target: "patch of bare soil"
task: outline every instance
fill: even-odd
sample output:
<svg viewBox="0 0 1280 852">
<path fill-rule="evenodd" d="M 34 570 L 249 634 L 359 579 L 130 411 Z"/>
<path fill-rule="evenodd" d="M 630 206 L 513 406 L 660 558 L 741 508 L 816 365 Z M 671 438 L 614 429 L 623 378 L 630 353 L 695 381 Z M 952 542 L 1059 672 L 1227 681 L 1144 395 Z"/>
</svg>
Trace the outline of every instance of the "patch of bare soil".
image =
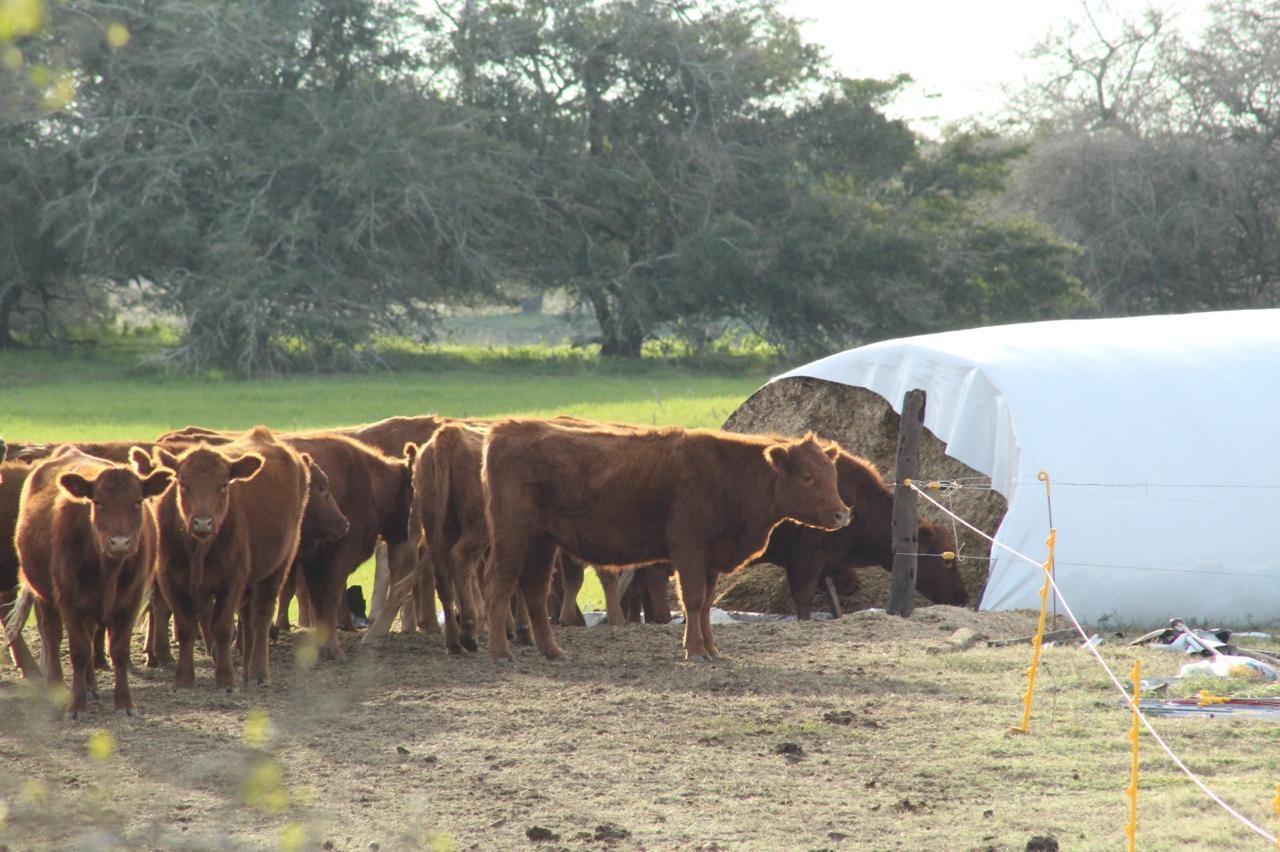
<svg viewBox="0 0 1280 852">
<path fill-rule="evenodd" d="M 679 625 L 558 630 L 572 661 L 555 665 L 526 648 L 514 666 L 498 666 L 482 655 L 447 656 L 436 637 L 393 635 L 384 646 L 367 649 L 345 634 L 349 662 L 311 665 L 308 634 L 288 634 L 271 648 L 274 685 L 225 695 L 213 691 L 211 665 L 198 650 L 198 688 L 177 692 L 170 672 L 138 668 L 131 677 L 143 719 L 121 719 L 110 711 L 111 675 L 100 675 L 101 697 L 81 724 L 63 722 L 56 707 L 7 668 L 0 674 L 1 843 L 10 847 L 259 848 L 279 845 L 329 849 L 518 848 L 545 843 L 557 848 L 819 848 L 865 834 L 864 784 L 888 771 L 884 756 L 866 750 L 879 727 L 898 724 L 881 705 L 887 690 L 917 702 L 938 691 L 935 684 L 906 682 L 893 674 L 892 646 L 936 642 L 958 627 L 978 625 L 989 635 L 1025 634 L 1035 625 L 1024 613 L 983 614 L 953 607 L 929 607 L 908 620 L 867 612 L 831 622 L 731 625 L 716 628 L 729 662 L 708 665 L 679 662 Z M 110 734 L 111 755 L 94 760 L 89 741 L 98 730 Z M 886 810 L 880 844 L 892 837 L 895 815 Z M 141 633 L 135 637 L 134 662 L 142 661 Z"/>
</svg>

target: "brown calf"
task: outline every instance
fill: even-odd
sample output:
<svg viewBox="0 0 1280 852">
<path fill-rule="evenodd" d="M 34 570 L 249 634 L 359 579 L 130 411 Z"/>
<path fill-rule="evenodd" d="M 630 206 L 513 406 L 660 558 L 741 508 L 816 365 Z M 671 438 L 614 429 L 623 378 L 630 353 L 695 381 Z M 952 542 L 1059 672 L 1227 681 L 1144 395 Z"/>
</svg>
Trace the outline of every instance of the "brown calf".
<svg viewBox="0 0 1280 852">
<path fill-rule="evenodd" d="M 847 568 L 880 565 L 887 571 L 892 571 L 892 493 L 874 466 L 864 459 L 842 451 L 836 463 L 840 496 L 853 508 L 853 518 L 849 525 L 838 531 L 828 532 L 788 522 L 780 525 L 773 531 L 767 550 L 759 560 L 785 566 L 798 620 L 808 620 L 811 616 L 813 599 L 821 577 L 833 575 Z M 950 530 L 921 519 L 918 524 L 917 546 L 919 554 L 916 589 L 934 603 L 964 606 L 968 600 L 967 591 L 954 562 L 955 540 Z"/>
<path fill-rule="evenodd" d="M 63 681 L 59 653 L 64 623 L 67 635 L 73 673 L 67 718 L 74 721 L 86 708 L 88 694 L 97 695 L 93 655 L 94 637 L 100 625 L 107 628 L 115 680 L 114 701 L 117 712 L 132 716 L 136 710 L 128 684 L 128 652 L 132 629 L 145 591 L 154 573 L 157 537 L 156 519 L 149 499 L 167 490 L 174 473 L 160 468 L 142 477 L 138 471 L 151 469 L 145 450 L 136 449 L 133 468 L 88 455 L 68 446 L 35 467 L 24 484 L 15 540 L 24 583 L 34 591 L 46 682 L 57 685 Z"/>
<path fill-rule="evenodd" d="M 350 523 L 336 501 L 328 476 L 320 465 L 313 461 L 310 468 L 309 495 L 301 524 L 299 554 L 308 552 L 314 542 L 331 542 L 345 536 L 350 528 Z M 275 627 L 281 630 L 289 630 L 288 607 L 297 590 L 300 571 L 295 563 L 281 588 L 275 621 Z M 300 624 L 309 627 L 313 626 L 314 615 L 304 581 L 304 595 L 299 598 L 300 614 Z"/>
<path fill-rule="evenodd" d="M 301 523 L 300 541 L 304 542 L 310 539 L 327 540 L 345 535 L 349 525 L 333 497 L 327 476 L 319 465 L 311 460 L 309 468 L 309 492 Z M 169 639 L 169 624 L 172 613 L 157 583 L 150 602 L 146 644 L 147 667 L 166 666 L 173 663 Z M 291 598 L 295 572 L 291 569 L 278 597 L 287 604 L 286 589 Z"/>
<path fill-rule="evenodd" d="M 116 441 L 118 442 L 65 444 L 9 444 L 6 449 L 9 461 L 4 463 L 2 476 L 8 482 L 0 482 L 0 620 L 5 619 L 10 611 L 18 582 L 18 559 L 13 543 L 18 518 L 19 498 L 23 483 L 35 464 L 50 457 L 63 446 L 70 446 L 85 454 L 119 464 L 130 464 L 130 451 L 135 446 L 149 452 L 152 445 L 145 442 Z M 34 677 L 38 672 L 38 668 L 20 632 L 15 632 L 10 643 L 10 653 L 25 677 Z M 105 650 L 105 627 L 100 625 L 94 644 L 95 664 L 99 669 L 108 666 Z"/>
<path fill-rule="evenodd" d="M 373 554 L 379 535 L 393 547 L 406 541 L 412 486 L 410 463 L 405 459 L 387 456 L 369 445 L 339 434 L 306 433 L 281 437 L 285 443 L 315 459 L 327 474 L 333 499 L 349 523 L 348 531 L 340 538 L 326 536 L 305 538 L 298 552 L 294 569 L 305 583 L 315 620 L 314 626 L 321 634 L 321 654 L 327 658 L 338 659 L 344 656 L 337 634 L 340 613 L 346 606 L 346 578 Z"/>
<path fill-rule="evenodd" d="M 269 683 L 268 639 L 271 616 L 280 587 L 298 549 L 301 520 L 308 495 L 309 461 L 280 441 L 263 426 L 240 439 L 220 447 L 199 446 L 175 455 L 162 447 L 155 450 L 157 461 L 175 470 L 178 486 L 165 495 L 159 506 L 160 543 L 159 584 L 174 616 L 179 650 L 175 682 L 178 687 L 194 686 L 193 644 L 198 628 L 210 640 L 217 686 L 230 692 L 234 689 L 231 643 L 234 618 L 239 610 L 244 631 L 244 680 Z"/>
<path fill-rule="evenodd" d="M 491 552 L 486 591 L 490 652 L 495 659 L 510 659 L 503 627 L 506 603 L 517 583 L 523 591 L 536 644 L 552 660 L 562 655 L 547 620 L 546 601 L 548 579 L 556 546 L 597 565 L 624 566 L 671 560 L 676 566 L 686 618 L 684 647 L 687 658 L 703 660 L 720 656 L 710 630 L 710 603 L 718 574 L 732 571 L 764 552 L 772 527 L 787 517 L 825 528 L 841 528 L 849 521 L 849 509 L 838 497 L 834 461 L 838 448 L 824 446 L 811 436 L 801 440 L 737 435 L 712 430 L 568 428 L 543 421 L 511 420 L 492 424 L 484 446 L 483 475 L 487 495 L 486 516 Z"/>
</svg>

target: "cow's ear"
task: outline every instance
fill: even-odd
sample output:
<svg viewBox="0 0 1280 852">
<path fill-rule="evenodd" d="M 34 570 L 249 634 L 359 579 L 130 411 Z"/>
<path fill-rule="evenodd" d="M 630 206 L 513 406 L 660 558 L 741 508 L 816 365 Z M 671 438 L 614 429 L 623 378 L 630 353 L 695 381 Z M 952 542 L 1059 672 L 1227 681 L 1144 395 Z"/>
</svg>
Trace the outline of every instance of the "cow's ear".
<svg viewBox="0 0 1280 852">
<path fill-rule="evenodd" d="M 153 450 L 153 457 L 159 466 L 165 467 L 175 471 L 177 470 L 179 463 L 177 456 L 162 447 L 155 447 Z"/>
<path fill-rule="evenodd" d="M 249 453 L 230 463 L 230 479 L 234 481 L 238 480 L 245 481 L 254 477 L 264 464 L 264 459 L 261 455 L 254 453 Z"/>
<path fill-rule="evenodd" d="M 152 472 L 156 467 L 151 456 L 143 447 L 137 446 L 130 447 L 128 458 L 135 472 L 140 476 L 146 476 Z"/>
<path fill-rule="evenodd" d="M 839 459 L 841 453 L 841 449 L 839 445 L 833 442 L 825 448 L 825 452 L 828 457 L 834 461 Z"/>
<path fill-rule="evenodd" d="M 93 494 L 95 481 L 76 473 L 68 472 L 59 477 L 58 483 L 60 488 L 73 499 L 80 502 L 90 502 Z"/>
<path fill-rule="evenodd" d="M 776 444 L 770 446 L 765 449 L 764 454 L 772 467 L 777 471 L 785 473 L 790 471 L 791 467 L 791 460 L 787 446 L 780 444 Z"/>
<path fill-rule="evenodd" d="M 169 487 L 173 481 L 174 473 L 166 468 L 157 468 L 142 480 L 141 486 L 144 498 L 156 497 L 164 493 Z"/>
<path fill-rule="evenodd" d="M 414 464 L 420 448 L 414 443 L 410 442 L 404 445 L 402 453 L 403 457 L 407 460 L 409 467 L 412 468 Z"/>
<path fill-rule="evenodd" d="M 315 461 L 310 453 L 302 452 L 300 455 L 302 461 L 305 466 L 309 469 Z"/>
</svg>

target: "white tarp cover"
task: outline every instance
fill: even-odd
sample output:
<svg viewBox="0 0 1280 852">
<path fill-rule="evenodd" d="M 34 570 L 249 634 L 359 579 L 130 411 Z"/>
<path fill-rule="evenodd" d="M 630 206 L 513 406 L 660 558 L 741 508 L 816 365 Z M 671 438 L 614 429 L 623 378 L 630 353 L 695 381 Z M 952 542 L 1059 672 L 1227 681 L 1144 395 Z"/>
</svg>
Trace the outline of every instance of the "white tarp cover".
<svg viewBox="0 0 1280 852">
<path fill-rule="evenodd" d="M 1251 310 L 1114 319 L 1053 321 L 964 330 L 880 342 L 826 357 L 777 377 L 806 376 L 871 389 L 900 411 L 904 394 L 915 387 L 927 391 L 925 425 L 947 445 L 947 454 L 992 477 L 992 486 L 1007 498 L 1009 507 L 996 541 L 1041 562 L 1045 557 L 1050 513 L 1039 471 L 1051 476 L 1053 525 L 1057 530 L 1056 579 L 1076 616 L 1093 623 L 1155 624 L 1176 617 L 1236 625 L 1280 619 L 1280 328 L 1280 310 Z M 989 610 L 1038 607 L 1042 571 L 994 547 L 989 580 L 980 607 Z"/>
</svg>

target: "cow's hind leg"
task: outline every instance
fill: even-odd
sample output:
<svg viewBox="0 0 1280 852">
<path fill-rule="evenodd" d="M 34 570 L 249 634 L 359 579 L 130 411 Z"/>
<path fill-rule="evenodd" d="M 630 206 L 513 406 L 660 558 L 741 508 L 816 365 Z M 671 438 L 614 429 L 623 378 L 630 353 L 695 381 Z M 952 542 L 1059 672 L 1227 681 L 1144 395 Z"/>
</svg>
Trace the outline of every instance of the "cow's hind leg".
<svg viewBox="0 0 1280 852">
<path fill-rule="evenodd" d="M 525 538 L 504 536 L 502 540 L 493 542 L 486 569 L 486 611 L 489 634 L 488 638 L 490 655 L 494 660 L 509 661 L 513 660 L 507 637 L 507 627 L 511 612 L 511 600 L 516 588 L 528 543 Z"/>
<path fill-rule="evenodd" d="M 607 623 L 612 626 L 620 626 L 626 623 L 627 619 L 622 606 L 622 598 L 625 591 L 624 587 L 634 581 L 635 571 L 631 570 L 620 572 L 596 567 L 595 571 L 603 591 L 605 600 Z"/>
<path fill-rule="evenodd" d="M 551 571 L 556 549 L 555 543 L 546 540 L 534 542 L 527 550 L 523 568 L 519 577 L 519 586 L 528 610 L 530 625 L 535 643 L 548 659 L 555 660 L 563 657 L 563 652 L 556 642 L 548 617 L 547 600 Z"/>
<path fill-rule="evenodd" d="M 247 617 L 242 616 L 246 637 L 244 655 L 244 680 L 246 685 L 257 683 L 260 687 L 270 685 L 269 658 L 269 634 L 273 612 L 277 606 L 284 570 L 254 584 L 249 591 L 248 601 L 245 607 Z"/>
<path fill-rule="evenodd" d="M 106 648 L 106 625 L 100 625 L 97 629 L 94 638 L 94 655 L 93 659 L 95 670 L 105 671 L 110 665 L 107 657 Z"/>
<path fill-rule="evenodd" d="M 460 654 L 463 649 L 460 639 L 460 629 L 458 613 L 458 594 L 451 567 L 448 563 L 453 560 L 436 560 L 429 555 L 424 558 L 419 570 L 435 574 L 435 589 L 440 598 L 444 622 L 444 638 L 447 652 L 451 654 Z M 415 578 L 415 594 L 419 584 Z"/>
<path fill-rule="evenodd" d="M 273 624 L 274 632 L 279 633 L 288 632 L 291 628 L 289 617 L 289 609 L 297 591 L 298 577 L 302 570 L 301 566 L 295 562 L 284 581 L 281 585 L 276 612 Z"/>
<path fill-rule="evenodd" d="M 586 622 L 577 604 L 577 600 L 584 582 L 585 566 L 583 562 L 568 554 L 560 553 L 557 558 L 562 578 L 563 592 L 560 602 L 559 623 L 564 626 L 585 626 Z"/>
<path fill-rule="evenodd" d="M 55 689 L 64 685 L 60 651 L 63 632 L 63 624 L 61 616 L 56 607 L 49 602 L 38 599 L 35 604 L 38 630 L 41 638 L 41 666 L 45 674 L 46 687 Z"/>
<path fill-rule="evenodd" d="M 458 615 L 460 632 L 459 641 L 464 648 L 473 652 L 478 649 L 477 636 L 477 621 L 478 617 L 476 583 L 476 566 L 483 553 L 483 545 L 465 537 L 455 545 L 451 553 L 450 566 L 459 610 Z"/>
</svg>

